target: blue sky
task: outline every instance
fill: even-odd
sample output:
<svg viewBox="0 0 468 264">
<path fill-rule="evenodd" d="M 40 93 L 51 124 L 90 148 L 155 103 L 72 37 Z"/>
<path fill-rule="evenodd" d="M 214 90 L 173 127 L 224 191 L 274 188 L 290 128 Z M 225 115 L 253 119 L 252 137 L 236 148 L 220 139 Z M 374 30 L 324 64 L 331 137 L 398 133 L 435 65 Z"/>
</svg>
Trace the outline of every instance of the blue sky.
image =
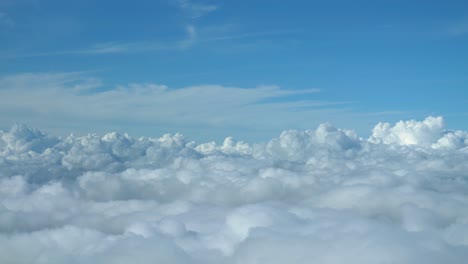
<svg viewBox="0 0 468 264">
<path fill-rule="evenodd" d="M 135 135 L 156 136 L 166 132 L 181 132 L 196 140 L 219 139 L 231 135 L 244 140 L 267 139 L 286 129 L 314 129 L 319 123 L 330 122 L 339 127 L 355 129 L 361 136 L 367 136 L 378 121 L 393 122 L 402 119 L 422 119 L 429 115 L 442 115 L 450 128 L 468 130 L 468 1 L 258 1 L 207 1 L 185 0 L 135 1 L 72 1 L 2 0 L 0 6 L 0 127 L 6 130 L 14 121 L 28 124 L 60 134 L 110 131 L 129 132 Z"/>
</svg>

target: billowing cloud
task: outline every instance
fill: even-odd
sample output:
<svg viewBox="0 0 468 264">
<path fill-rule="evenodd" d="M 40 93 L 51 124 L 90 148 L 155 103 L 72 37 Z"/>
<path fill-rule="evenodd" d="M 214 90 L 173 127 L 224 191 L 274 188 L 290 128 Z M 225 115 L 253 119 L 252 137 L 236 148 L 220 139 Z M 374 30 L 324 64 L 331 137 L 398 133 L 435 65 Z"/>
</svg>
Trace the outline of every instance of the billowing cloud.
<svg viewBox="0 0 468 264">
<path fill-rule="evenodd" d="M 0 134 L 0 263 L 7 263 L 312 263 L 465 263 L 468 259 L 468 132 L 445 129 L 442 117 L 429 117 L 422 121 L 402 121 L 395 124 L 379 123 L 367 140 L 350 130 L 338 129 L 329 124 L 322 124 L 317 129 L 302 131 L 289 130 L 267 142 L 249 144 L 227 137 L 222 144 L 187 142 L 181 134 L 167 134 L 157 138 L 138 138 L 116 133 L 58 138 L 19 124 Z"/>
<path fill-rule="evenodd" d="M 441 132 L 444 125 L 442 117 L 428 117 L 422 122 L 417 122 L 413 120 L 407 121 L 401 121 L 392 126 L 388 123 L 379 123 L 373 130 L 371 141 L 376 142 L 382 142 L 386 144 L 395 143 L 401 145 L 426 145 L 434 143 L 434 140 L 440 137 Z"/>
</svg>

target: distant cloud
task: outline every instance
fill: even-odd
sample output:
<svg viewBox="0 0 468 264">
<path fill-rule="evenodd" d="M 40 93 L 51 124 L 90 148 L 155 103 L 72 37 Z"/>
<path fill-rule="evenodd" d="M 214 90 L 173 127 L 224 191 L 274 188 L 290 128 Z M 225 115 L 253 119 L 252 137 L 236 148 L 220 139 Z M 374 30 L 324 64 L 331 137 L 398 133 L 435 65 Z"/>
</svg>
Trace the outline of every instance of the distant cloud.
<svg viewBox="0 0 468 264">
<path fill-rule="evenodd" d="M 129 51 L 129 46 L 128 44 L 116 43 L 100 43 L 93 46 L 93 47 L 89 49 L 78 50 L 75 52 L 80 53 L 101 54 L 112 53 L 120 53 Z"/>
<path fill-rule="evenodd" d="M 181 40 L 171 42 L 149 41 L 123 42 L 112 42 L 98 43 L 84 48 L 65 50 L 38 52 L 18 54 L 9 54 L 2 57 L 12 58 L 31 57 L 56 56 L 71 55 L 99 55 L 114 54 L 131 53 L 150 52 L 182 50 L 194 44 L 195 34 L 194 28 L 187 27 L 186 29 L 187 37 Z"/>
<path fill-rule="evenodd" d="M 319 89 L 293 90 L 286 90 L 276 86 L 261 86 L 250 88 L 231 87 L 219 85 L 207 85 L 191 86 L 174 89 L 163 85 L 153 84 L 132 84 L 95 90 L 103 85 L 99 79 L 88 77 L 80 73 L 51 73 L 47 74 L 18 74 L 0 78 L 0 112 L 10 112 L 8 119 L 12 120 L 16 119 L 22 119 L 21 115 L 30 111 L 29 118 L 43 118 L 47 116 L 48 119 L 72 117 L 88 122 L 90 120 L 111 120 L 117 117 L 122 120 L 130 120 L 149 123 L 154 122 L 177 124 L 183 126 L 191 126 L 191 124 L 202 124 L 212 126 L 248 126 L 261 124 L 265 128 L 280 126 L 291 126 L 298 118 L 303 119 L 307 117 L 323 115 L 329 109 L 339 109 L 340 105 L 311 99 L 311 94 L 318 93 Z M 290 100 L 281 100 L 292 95 L 301 95 L 300 99 Z M 277 98 L 271 102 L 267 100 L 272 98 Z"/>
<path fill-rule="evenodd" d="M 39 52 L 23 53 L 11 53 L 0 55 L 0 58 L 14 58 L 33 57 L 54 56 L 101 55 L 148 52 L 155 52 L 182 51 L 192 47 L 198 44 L 205 44 L 207 45 L 223 41 L 227 42 L 236 40 L 249 42 L 260 39 L 265 39 L 274 36 L 286 35 L 299 32 L 296 30 L 260 31 L 256 32 L 231 32 L 229 31 L 213 33 L 203 28 L 198 28 L 194 25 L 188 23 L 185 27 L 183 32 L 185 36 L 178 40 L 170 41 L 154 41 L 110 42 L 98 43 L 87 47 L 75 49 Z"/>
<path fill-rule="evenodd" d="M 256 36 L 254 35 L 240 35 L 217 37 L 201 39 L 198 38 L 197 28 L 193 25 L 186 25 L 183 32 L 185 36 L 179 40 L 169 41 L 152 41 L 110 42 L 98 43 L 87 47 L 75 49 L 28 53 L 16 54 L 13 53 L 4 55 L 3 57 L 10 58 L 33 57 L 52 56 L 75 55 L 102 55 L 111 54 L 134 53 L 148 52 L 175 51 L 184 50 L 193 46 L 198 42 L 203 42 L 203 43 L 226 40 L 236 38 L 247 38 Z"/>
<path fill-rule="evenodd" d="M 197 31 L 194 25 L 187 25 L 186 27 L 187 37 L 185 40 L 181 41 L 178 43 L 180 48 L 184 49 L 188 48 L 193 45 L 196 41 L 197 37 Z"/>
<path fill-rule="evenodd" d="M 7 14 L 2 12 L 0 12 L 0 28 L 3 27 L 11 28 L 12 27 L 16 24 L 15 23 L 11 17 Z"/>
<path fill-rule="evenodd" d="M 188 15 L 192 18 L 199 18 L 205 15 L 218 9 L 218 6 L 211 4 L 205 4 L 197 2 L 190 0 L 177 0 L 179 7 L 183 10 L 188 13 Z"/>
<path fill-rule="evenodd" d="M 460 20 L 460 21 L 452 25 L 448 28 L 448 33 L 454 36 L 458 36 L 468 34 L 468 19 L 463 19 L 465 20 Z"/>
</svg>

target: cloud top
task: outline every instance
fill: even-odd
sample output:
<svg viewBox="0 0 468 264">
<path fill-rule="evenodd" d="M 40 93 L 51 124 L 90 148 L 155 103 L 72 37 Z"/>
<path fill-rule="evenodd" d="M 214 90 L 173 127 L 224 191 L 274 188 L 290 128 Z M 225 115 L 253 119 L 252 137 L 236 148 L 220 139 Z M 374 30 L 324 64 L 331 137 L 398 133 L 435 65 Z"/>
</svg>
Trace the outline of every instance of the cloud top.
<svg viewBox="0 0 468 264">
<path fill-rule="evenodd" d="M 378 123 L 368 139 L 357 136 L 355 132 L 324 124 L 313 130 L 284 132 L 267 142 L 249 144 L 227 137 L 222 144 L 187 142 L 181 134 L 166 134 L 157 138 L 133 138 L 127 134 L 109 133 L 104 135 L 70 136 L 62 138 L 47 135 L 36 129 L 17 124 L 8 131 L 0 131 L 0 263 L 180 263 L 400 263 L 464 263 L 468 258 L 468 173 L 468 132 L 445 129 L 442 117 L 429 117 L 422 121 L 401 121 L 394 124 Z"/>
<path fill-rule="evenodd" d="M 430 116 L 420 123 L 414 120 L 404 121 L 397 122 L 393 127 L 388 123 L 380 123 L 375 126 L 372 132 L 371 141 L 374 142 L 381 142 L 387 144 L 395 143 L 401 145 L 426 145 L 434 143 L 435 139 L 439 138 L 444 126 L 443 119 L 442 117 L 434 117 Z"/>
</svg>

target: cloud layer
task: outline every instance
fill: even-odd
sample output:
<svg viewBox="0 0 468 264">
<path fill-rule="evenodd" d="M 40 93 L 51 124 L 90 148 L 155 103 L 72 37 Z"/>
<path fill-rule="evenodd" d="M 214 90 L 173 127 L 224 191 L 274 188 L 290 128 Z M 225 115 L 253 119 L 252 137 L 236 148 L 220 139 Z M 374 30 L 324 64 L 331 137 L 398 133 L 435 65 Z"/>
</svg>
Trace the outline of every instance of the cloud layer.
<svg viewBox="0 0 468 264">
<path fill-rule="evenodd" d="M 0 133 L 0 263 L 7 263 L 313 263 L 465 263 L 468 258 L 468 132 L 446 130 L 442 117 L 429 117 L 422 121 L 402 121 L 395 124 L 378 123 L 368 139 L 360 138 L 354 131 L 338 129 L 328 124 L 322 124 L 316 130 L 287 131 L 265 143 L 247 144 L 227 137 L 222 144 L 187 142 L 181 134 L 165 135 L 158 138 L 133 138 L 125 134 L 111 133 L 104 135 L 54 137 L 23 125 L 15 125 L 8 131 Z"/>
<path fill-rule="evenodd" d="M 153 83 L 106 86 L 101 80 L 79 72 L 69 72 L 67 73 L 26 73 L 0 77 L 0 114 L 0 124 L 10 124 L 17 120 L 39 127 L 43 127 L 54 130 L 60 134 L 65 135 L 71 132 L 82 133 L 79 128 L 92 127 L 102 132 L 119 130 L 140 135 L 157 130 L 159 135 L 167 132 L 167 126 L 189 135 L 208 134 L 203 140 L 219 140 L 226 136 L 226 128 L 245 131 L 242 136 L 251 140 L 261 124 L 262 129 L 261 133 L 275 135 L 285 127 L 291 128 L 307 119 L 323 119 L 337 113 L 344 116 L 347 112 L 339 108 L 343 106 L 343 102 L 316 101 L 315 95 L 321 91 L 317 89 L 283 89 L 278 86 L 241 87 L 217 85 L 201 85 L 175 88 Z"/>
</svg>

